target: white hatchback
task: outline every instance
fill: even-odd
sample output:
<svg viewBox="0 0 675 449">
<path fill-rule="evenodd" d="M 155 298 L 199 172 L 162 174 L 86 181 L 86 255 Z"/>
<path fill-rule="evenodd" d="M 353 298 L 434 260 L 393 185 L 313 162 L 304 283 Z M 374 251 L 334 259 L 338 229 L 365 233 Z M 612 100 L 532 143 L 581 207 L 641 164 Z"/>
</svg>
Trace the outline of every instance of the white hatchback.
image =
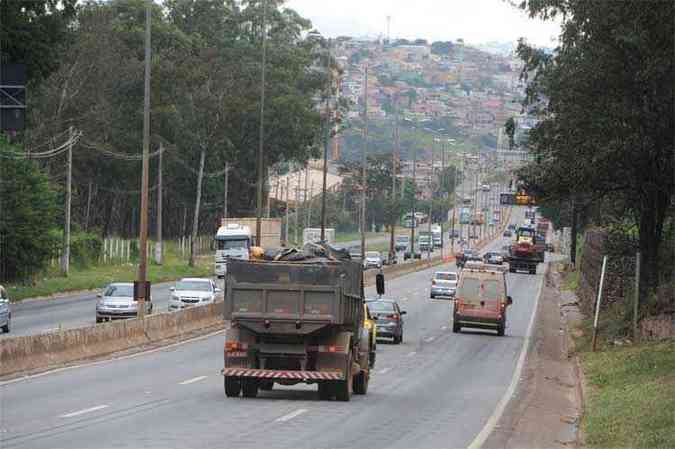
<svg viewBox="0 0 675 449">
<path fill-rule="evenodd" d="M 187 307 L 214 302 L 221 289 L 217 287 L 213 280 L 206 278 L 183 278 L 177 282 L 175 286 L 170 288 L 171 293 L 168 307 L 170 311 L 177 310 Z"/>
</svg>

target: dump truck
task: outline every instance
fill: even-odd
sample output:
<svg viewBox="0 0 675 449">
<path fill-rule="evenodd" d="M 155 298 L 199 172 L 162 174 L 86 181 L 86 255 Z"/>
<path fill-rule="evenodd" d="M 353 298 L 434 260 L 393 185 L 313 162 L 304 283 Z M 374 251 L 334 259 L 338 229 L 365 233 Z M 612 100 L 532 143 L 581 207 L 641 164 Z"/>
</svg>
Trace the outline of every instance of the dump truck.
<svg viewBox="0 0 675 449">
<path fill-rule="evenodd" d="M 527 271 L 531 274 L 536 274 L 537 264 L 543 261 L 543 252 L 539 252 L 540 248 L 535 245 L 537 243 L 535 230 L 529 227 L 521 226 L 516 231 L 516 238 L 514 243 L 510 246 L 507 260 L 509 264 L 509 270 L 512 274 L 518 271 Z"/>
<path fill-rule="evenodd" d="M 227 397 L 256 397 L 260 389 L 269 391 L 274 385 L 317 384 L 320 399 L 327 400 L 334 397 L 341 401 L 349 401 L 352 394 L 366 394 L 372 367 L 368 362 L 374 360 L 368 331 L 364 325 L 363 269 L 360 263 L 352 260 L 321 260 L 284 261 L 232 260 L 228 266 L 225 285 L 224 318 L 232 323 L 227 332 L 224 348 L 224 389 Z"/>
</svg>

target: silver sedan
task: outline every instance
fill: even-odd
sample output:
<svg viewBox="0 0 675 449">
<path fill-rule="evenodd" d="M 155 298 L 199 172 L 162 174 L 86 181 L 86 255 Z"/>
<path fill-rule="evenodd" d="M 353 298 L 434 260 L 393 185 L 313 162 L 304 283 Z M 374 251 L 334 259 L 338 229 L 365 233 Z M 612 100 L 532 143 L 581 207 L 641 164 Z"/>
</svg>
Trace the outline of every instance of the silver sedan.
<svg viewBox="0 0 675 449">
<path fill-rule="evenodd" d="M 101 293 L 97 295 L 98 298 L 96 306 L 96 322 L 99 323 L 103 321 L 117 319 L 133 318 L 138 316 L 138 302 L 134 300 L 134 287 L 133 283 L 111 283 Z M 150 297 L 150 301 L 145 301 L 146 314 L 151 314 L 153 309 L 152 300 Z"/>
</svg>

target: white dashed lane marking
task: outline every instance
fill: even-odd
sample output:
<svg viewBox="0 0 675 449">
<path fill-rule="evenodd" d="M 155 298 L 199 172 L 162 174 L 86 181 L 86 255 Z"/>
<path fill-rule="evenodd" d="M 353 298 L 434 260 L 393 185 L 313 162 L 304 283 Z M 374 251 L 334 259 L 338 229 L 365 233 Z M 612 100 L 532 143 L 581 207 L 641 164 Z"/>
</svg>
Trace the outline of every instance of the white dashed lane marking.
<svg viewBox="0 0 675 449">
<path fill-rule="evenodd" d="M 307 412 L 309 410 L 305 409 L 298 409 L 281 417 L 276 419 L 275 422 L 286 422 L 294 418 Z"/>
<path fill-rule="evenodd" d="M 182 385 L 186 385 L 190 384 L 203 380 L 207 378 L 207 376 L 200 376 L 193 378 L 183 381 L 178 384 Z"/>
<path fill-rule="evenodd" d="M 77 416 L 96 411 L 110 407 L 107 405 L 98 405 L 100 406 L 89 407 L 91 408 L 84 409 L 61 415 L 60 417 L 63 418 L 69 418 Z"/>
</svg>

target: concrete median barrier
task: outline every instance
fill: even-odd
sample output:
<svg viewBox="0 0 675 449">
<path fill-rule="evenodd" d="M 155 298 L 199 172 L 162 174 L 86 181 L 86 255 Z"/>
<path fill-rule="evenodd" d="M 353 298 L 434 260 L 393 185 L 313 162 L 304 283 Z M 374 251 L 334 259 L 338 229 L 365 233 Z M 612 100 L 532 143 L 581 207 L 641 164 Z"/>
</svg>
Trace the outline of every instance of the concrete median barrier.
<svg viewBox="0 0 675 449">
<path fill-rule="evenodd" d="M 171 313 L 167 312 L 154 314 L 142 320 L 136 319 L 122 320 L 59 332 L 9 338 L 0 340 L 0 377 L 37 370 L 44 370 L 79 360 L 89 359 L 135 348 L 143 345 L 177 337 L 199 330 L 223 324 L 222 313 L 222 300 L 212 304 L 194 307 Z"/>
</svg>

